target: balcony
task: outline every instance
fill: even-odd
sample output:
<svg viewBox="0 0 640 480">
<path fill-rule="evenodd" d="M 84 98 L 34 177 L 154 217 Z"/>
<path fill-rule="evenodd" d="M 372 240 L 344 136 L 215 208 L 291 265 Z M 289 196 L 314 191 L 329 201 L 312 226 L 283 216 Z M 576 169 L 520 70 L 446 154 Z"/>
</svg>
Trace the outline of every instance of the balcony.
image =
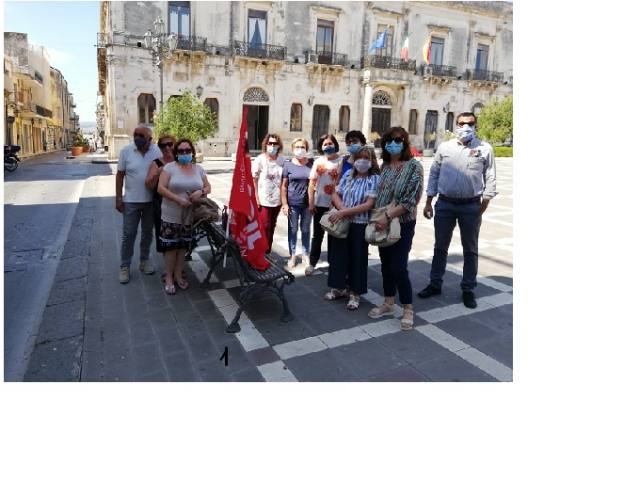
<svg viewBox="0 0 640 480">
<path fill-rule="evenodd" d="M 309 63 L 341 66 L 348 67 L 350 64 L 346 54 L 343 54 L 327 52 L 305 51 L 305 63 Z"/>
<path fill-rule="evenodd" d="M 500 72 L 491 71 L 487 70 L 481 70 L 477 69 L 473 70 L 467 69 L 465 75 L 465 79 L 470 81 L 474 81 L 480 83 L 503 83 L 503 79 L 504 75 Z"/>
<path fill-rule="evenodd" d="M 37 103 L 29 100 L 25 100 L 21 109 L 20 110 L 21 116 L 28 117 L 35 117 L 37 114 Z"/>
<path fill-rule="evenodd" d="M 360 68 L 374 68 L 392 70 L 401 70 L 414 72 L 416 68 L 416 61 L 412 60 L 406 61 L 402 58 L 379 56 L 368 56 L 360 59 Z"/>
<path fill-rule="evenodd" d="M 52 114 L 51 110 L 49 110 L 39 105 L 36 105 L 36 111 L 37 115 L 47 118 L 52 118 Z"/>
<path fill-rule="evenodd" d="M 287 49 L 281 46 L 265 44 L 260 44 L 247 42 L 233 41 L 232 47 L 234 56 L 238 56 L 263 59 L 267 59 L 285 61 Z"/>
<path fill-rule="evenodd" d="M 190 36 L 180 36 L 179 34 L 176 50 L 182 50 L 198 52 L 207 52 L 207 42 L 206 38 L 202 37 Z"/>
<path fill-rule="evenodd" d="M 120 32 L 114 32 L 110 39 L 108 34 L 104 33 L 98 33 L 97 48 L 104 48 L 111 45 L 123 45 L 141 48 L 145 48 L 144 37 L 141 35 L 128 34 Z M 176 49 L 179 50 L 207 52 L 207 41 L 206 37 L 186 36 L 179 35 Z M 165 38 L 165 45 L 168 45 L 168 43 Z"/>
<path fill-rule="evenodd" d="M 38 71 L 34 69 L 33 71 L 33 75 L 36 80 L 40 83 L 42 84 L 43 82 L 43 78 L 42 74 Z"/>
<path fill-rule="evenodd" d="M 429 75 L 439 77 L 457 77 L 456 71 L 456 67 L 444 65 L 438 65 L 431 64 L 427 65 L 422 65 L 422 75 Z"/>
</svg>

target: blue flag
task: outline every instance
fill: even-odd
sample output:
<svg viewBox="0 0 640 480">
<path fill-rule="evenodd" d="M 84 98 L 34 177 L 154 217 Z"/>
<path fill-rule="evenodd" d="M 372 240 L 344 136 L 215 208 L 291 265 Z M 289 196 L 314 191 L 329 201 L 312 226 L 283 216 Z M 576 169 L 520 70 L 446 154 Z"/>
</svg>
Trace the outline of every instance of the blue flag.
<svg viewBox="0 0 640 480">
<path fill-rule="evenodd" d="M 386 42 L 387 28 L 385 28 L 385 29 L 371 46 L 368 53 L 370 54 L 375 50 L 379 48 L 383 48 L 386 46 Z"/>
</svg>

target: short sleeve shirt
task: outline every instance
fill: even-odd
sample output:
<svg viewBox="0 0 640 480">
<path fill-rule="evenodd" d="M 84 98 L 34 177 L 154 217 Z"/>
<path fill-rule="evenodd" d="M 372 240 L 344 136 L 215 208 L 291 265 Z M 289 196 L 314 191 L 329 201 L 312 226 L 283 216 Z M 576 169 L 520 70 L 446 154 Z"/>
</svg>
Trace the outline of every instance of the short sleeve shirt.
<svg viewBox="0 0 640 480">
<path fill-rule="evenodd" d="M 124 186 L 124 196 L 123 201 L 130 203 L 144 203 L 153 201 L 153 191 L 146 188 L 145 181 L 148 171 L 150 163 L 163 156 L 159 148 L 156 144 L 152 143 L 147 152 L 143 154 L 136 147 L 134 143 L 124 146 L 120 151 L 117 170 L 125 173 Z"/>
<path fill-rule="evenodd" d="M 288 180 L 287 195 L 287 200 L 289 205 L 298 206 L 308 206 L 309 204 L 308 190 L 310 173 L 312 169 L 312 162 L 310 161 L 305 165 L 297 165 L 290 161 L 286 161 L 283 167 L 282 178 Z"/>
<path fill-rule="evenodd" d="M 341 156 L 333 160 L 328 160 L 326 156 L 320 156 L 314 163 L 310 176 L 310 180 L 316 182 L 314 200 L 315 206 L 324 207 L 329 207 L 331 203 L 331 196 L 335 190 L 339 180 L 340 171 L 338 169 L 342 160 Z"/>
<path fill-rule="evenodd" d="M 252 164 L 252 170 L 253 178 L 257 180 L 257 194 L 261 205 L 269 207 L 276 207 L 281 205 L 281 193 L 280 189 L 282 181 L 282 167 L 287 159 L 279 155 L 274 161 L 263 153 L 256 157 Z"/>
<path fill-rule="evenodd" d="M 195 165 L 195 173 L 192 175 L 187 175 L 182 172 L 178 166 L 178 162 L 171 162 L 164 167 L 163 171 L 169 176 L 168 189 L 173 193 L 178 195 L 186 200 L 190 200 L 187 191 L 193 192 L 200 189 L 204 188 L 204 180 L 206 173 L 201 165 Z M 162 202 L 162 211 L 161 218 L 164 222 L 182 224 L 182 213 L 184 208 L 172 200 L 165 197 Z"/>
<path fill-rule="evenodd" d="M 355 207 L 364 203 L 369 198 L 376 198 L 379 176 L 374 174 L 366 177 L 356 177 L 354 180 L 353 175 L 358 173 L 354 169 L 350 169 L 342 178 L 339 184 L 336 188 L 336 192 L 341 196 L 343 204 L 347 208 Z M 367 224 L 370 216 L 370 212 L 365 212 L 356 215 L 352 220 L 352 223 L 361 224 Z"/>
</svg>

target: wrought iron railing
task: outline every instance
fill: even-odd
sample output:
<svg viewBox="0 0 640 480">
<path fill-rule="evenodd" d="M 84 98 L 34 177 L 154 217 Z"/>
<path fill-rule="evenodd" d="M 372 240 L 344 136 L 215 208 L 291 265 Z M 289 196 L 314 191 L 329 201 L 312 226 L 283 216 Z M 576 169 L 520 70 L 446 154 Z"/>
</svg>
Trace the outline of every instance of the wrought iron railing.
<svg viewBox="0 0 640 480">
<path fill-rule="evenodd" d="M 327 52 L 305 51 L 305 63 L 313 63 L 331 65 L 338 65 L 347 67 L 350 65 L 346 54 L 343 54 Z"/>
<path fill-rule="evenodd" d="M 258 44 L 247 42 L 233 41 L 233 55 L 257 58 L 281 60 L 285 60 L 287 51 L 286 47 L 266 44 Z"/>
<path fill-rule="evenodd" d="M 36 104 L 36 113 L 41 116 L 44 117 L 48 118 L 52 118 L 52 111 L 41 106 Z"/>
<path fill-rule="evenodd" d="M 231 46 L 225 46 L 209 44 L 207 46 L 207 53 L 214 55 L 229 56 L 233 56 L 234 51 Z"/>
<path fill-rule="evenodd" d="M 179 36 L 176 48 L 178 50 L 196 51 L 207 52 L 207 39 L 203 37 L 189 36 Z M 167 44 L 165 41 L 165 45 Z"/>
<path fill-rule="evenodd" d="M 109 40 L 109 35 L 98 33 L 98 47 L 104 47 L 110 44 L 130 46 L 142 48 L 145 48 L 144 36 L 120 32 L 114 32 Z M 176 48 L 177 50 L 200 51 L 204 52 L 208 51 L 207 44 L 207 40 L 205 37 L 189 36 L 179 36 Z M 165 34 L 165 45 L 169 45 L 166 39 L 167 34 Z"/>
<path fill-rule="evenodd" d="M 494 71 L 476 69 L 472 70 L 468 69 L 470 70 L 466 70 L 466 80 L 475 80 L 488 82 L 501 83 L 503 82 L 503 73 Z"/>
<path fill-rule="evenodd" d="M 416 61 L 412 60 L 406 61 L 402 58 L 379 56 L 368 56 L 360 59 L 361 68 L 374 68 L 398 70 L 415 71 L 416 67 Z"/>
<path fill-rule="evenodd" d="M 437 65 L 431 64 L 427 65 L 423 64 L 422 67 L 423 72 L 421 73 L 424 75 L 429 75 L 441 77 L 456 77 L 456 67 L 444 65 Z"/>
</svg>

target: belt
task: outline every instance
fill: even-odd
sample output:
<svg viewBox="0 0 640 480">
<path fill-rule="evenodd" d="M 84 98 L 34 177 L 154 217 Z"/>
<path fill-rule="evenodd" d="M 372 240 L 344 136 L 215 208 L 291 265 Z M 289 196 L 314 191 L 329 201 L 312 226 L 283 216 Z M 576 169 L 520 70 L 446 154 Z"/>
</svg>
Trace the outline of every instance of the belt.
<svg viewBox="0 0 640 480">
<path fill-rule="evenodd" d="M 439 199 L 440 199 L 456 204 L 463 204 L 474 203 L 480 201 L 481 197 L 482 196 L 478 196 L 470 198 L 453 198 L 445 196 L 446 195 L 439 194 Z"/>
</svg>

